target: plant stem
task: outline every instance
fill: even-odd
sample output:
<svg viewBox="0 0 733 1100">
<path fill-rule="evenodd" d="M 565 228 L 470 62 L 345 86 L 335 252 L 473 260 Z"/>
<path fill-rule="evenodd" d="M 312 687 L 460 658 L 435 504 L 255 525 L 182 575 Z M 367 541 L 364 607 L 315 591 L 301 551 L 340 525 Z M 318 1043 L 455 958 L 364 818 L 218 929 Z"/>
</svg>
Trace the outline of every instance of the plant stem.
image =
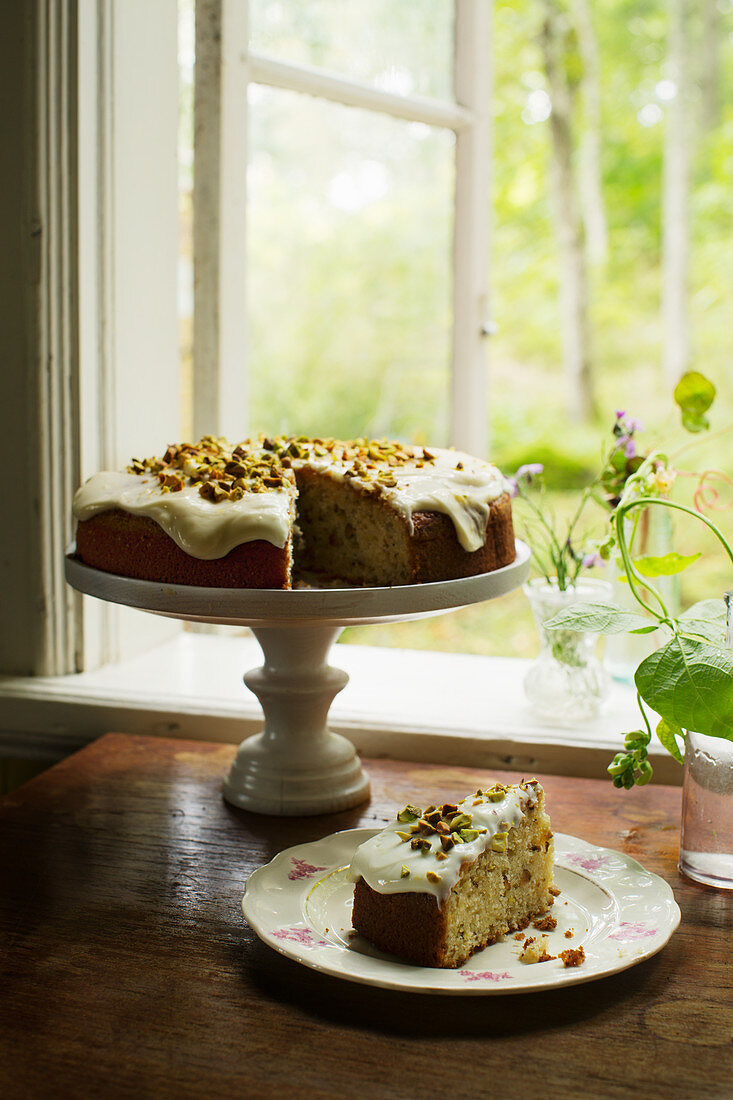
<svg viewBox="0 0 733 1100">
<path fill-rule="evenodd" d="M 639 497 L 628 502 L 619 504 L 615 513 L 616 534 L 624 566 L 634 598 L 644 607 L 659 619 L 660 623 L 672 621 L 662 598 L 655 587 L 647 583 L 634 566 L 631 560 L 623 529 L 623 520 L 627 514 L 636 508 L 642 509 L 648 506 L 663 506 L 686 513 L 703 522 L 717 537 L 733 565 L 733 551 L 720 529 L 705 515 L 677 502 L 657 497 Z M 646 605 L 636 589 L 638 585 L 651 593 L 658 601 L 662 614 L 657 613 Z"/>
</svg>

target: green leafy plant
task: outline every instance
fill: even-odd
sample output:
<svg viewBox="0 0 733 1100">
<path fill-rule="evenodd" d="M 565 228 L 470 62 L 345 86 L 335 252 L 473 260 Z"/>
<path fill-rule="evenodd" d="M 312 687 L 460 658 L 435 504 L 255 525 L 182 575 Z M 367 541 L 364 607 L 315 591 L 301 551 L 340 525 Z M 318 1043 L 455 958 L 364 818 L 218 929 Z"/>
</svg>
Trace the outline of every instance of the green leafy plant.
<svg viewBox="0 0 733 1100">
<path fill-rule="evenodd" d="M 713 531 L 732 566 L 733 550 L 720 529 L 705 514 L 667 497 L 676 474 L 667 455 L 659 450 L 648 455 L 627 479 L 610 519 L 610 534 L 599 550 L 606 559 L 617 551 L 632 594 L 640 609 L 639 613 L 610 604 L 577 604 L 555 615 L 547 626 L 609 634 L 622 632 L 647 633 L 660 629 L 665 637 L 665 643 L 639 663 L 634 679 L 644 727 L 625 733 L 624 750 L 617 753 L 608 769 L 617 788 L 645 784 L 653 777 L 647 751 L 653 734 L 647 707 L 660 717 L 655 731 L 663 747 L 681 763 L 685 729 L 733 741 L 733 655 L 726 646 L 726 610 L 723 600 L 703 600 L 675 618 L 652 579 L 677 574 L 699 556 L 670 553 L 662 557 L 631 559 L 628 521 L 645 509 L 663 507 L 686 513 Z M 685 375 L 674 393 L 686 428 L 698 432 L 716 391 L 702 375 Z"/>
</svg>

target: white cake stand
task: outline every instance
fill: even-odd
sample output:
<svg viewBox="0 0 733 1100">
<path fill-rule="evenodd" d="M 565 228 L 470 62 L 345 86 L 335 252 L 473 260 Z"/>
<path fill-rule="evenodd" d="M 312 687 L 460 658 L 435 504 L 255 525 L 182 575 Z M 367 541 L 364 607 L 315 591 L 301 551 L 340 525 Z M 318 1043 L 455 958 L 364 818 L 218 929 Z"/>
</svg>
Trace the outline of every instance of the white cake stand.
<svg viewBox="0 0 733 1100">
<path fill-rule="evenodd" d="M 222 589 L 165 584 L 122 577 L 93 569 L 75 559 L 72 549 L 66 558 L 66 579 L 75 589 L 98 598 L 181 620 L 252 628 L 264 654 L 264 666 L 245 673 L 244 682 L 260 700 L 265 718 L 264 731 L 243 741 L 222 789 L 227 801 L 246 810 L 275 815 L 297 815 L 336 812 L 359 804 L 368 798 L 370 784 L 351 742 L 327 728 L 327 715 L 334 697 L 349 681 L 346 673 L 328 664 L 329 649 L 346 626 L 420 619 L 500 596 L 520 586 L 528 576 L 530 551 L 519 540 L 515 562 L 491 573 L 442 582 L 379 588 L 349 587 L 306 587 L 289 590 Z"/>
</svg>

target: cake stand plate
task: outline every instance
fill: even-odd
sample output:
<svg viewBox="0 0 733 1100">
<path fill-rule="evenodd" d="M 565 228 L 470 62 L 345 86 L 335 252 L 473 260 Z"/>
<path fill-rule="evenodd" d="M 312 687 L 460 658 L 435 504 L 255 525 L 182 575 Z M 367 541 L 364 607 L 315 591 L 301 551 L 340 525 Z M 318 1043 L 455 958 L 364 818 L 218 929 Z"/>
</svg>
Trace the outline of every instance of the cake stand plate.
<svg viewBox="0 0 733 1100">
<path fill-rule="evenodd" d="M 251 628 L 262 649 L 264 665 L 245 674 L 244 682 L 259 698 L 265 717 L 264 730 L 242 742 L 223 787 L 224 798 L 240 808 L 273 815 L 295 815 L 337 812 L 367 800 L 370 785 L 351 741 L 327 729 L 328 712 L 334 697 L 348 682 L 347 674 L 327 663 L 331 647 L 345 626 L 413 620 L 440 614 L 504 595 L 521 585 L 528 577 L 530 550 L 517 539 L 515 562 L 486 574 L 442 582 L 390 587 L 299 587 L 292 590 L 204 588 L 131 579 L 93 569 L 74 558 L 73 546 L 66 557 L 66 579 L 71 586 L 88 595 L 180 620 Z"/>
</svg>

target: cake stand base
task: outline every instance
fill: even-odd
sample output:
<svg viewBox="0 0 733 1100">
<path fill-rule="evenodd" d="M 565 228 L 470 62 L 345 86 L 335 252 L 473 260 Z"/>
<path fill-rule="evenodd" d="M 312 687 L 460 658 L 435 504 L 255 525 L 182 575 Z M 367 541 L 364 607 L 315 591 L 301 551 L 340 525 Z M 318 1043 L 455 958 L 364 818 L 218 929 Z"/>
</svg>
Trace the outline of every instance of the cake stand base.
<svg viewBox="0 0 733 1100">
<path fill-rule="evenodd" d="M 348 674 L 327 664 L 328 653 L 343 627 L 311 623 L 252 627 L 266 660 L 263 666 L 244 675 L 245 684 L 259 698 L 265 717 L 264 731 L 243 741 L 223 786 L 224 799 L 243 809 L 273 815 L 300 815 L 336 812 L 358 805 L 369 798 L 369 782 L 351 742 L 327 729 L 326 720 L 333 698 L 348 682 Z"/>
</svg>

